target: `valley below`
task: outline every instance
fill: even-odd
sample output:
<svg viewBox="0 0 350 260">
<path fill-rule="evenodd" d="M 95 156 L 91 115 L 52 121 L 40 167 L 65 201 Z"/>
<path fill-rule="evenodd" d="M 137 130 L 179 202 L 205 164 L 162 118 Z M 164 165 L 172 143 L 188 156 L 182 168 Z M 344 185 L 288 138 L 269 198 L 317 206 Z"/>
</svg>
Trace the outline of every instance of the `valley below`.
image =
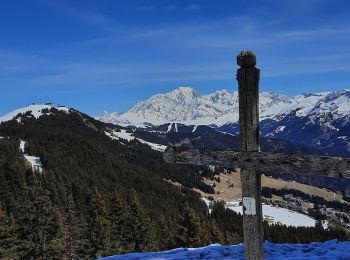
<svg viewBox="0 0 350 260">
<path fill-rule="evenodd" d="M 349 232 L 350 232 L 349 211 L 350 203 L 344 199 L 342 194 L 330 190 L 296 182 L 273 178 L 262 174 L 262 188 L 263 212 L 264 220 L 271 224 L 279 224 L 296 227 L 301 226 L 308 227 L 315 226 L 317 221 L 321 223 L 323 227 L 327 229 L 328 225 L 340 227 Z M 238 213 L 243 214 L 242 210 L 241 199 L 242 195 L 240 175 L 240 171 L 233 171 L 225 170 L 211 178 L 205 178 L 204 182 L 214 188 L 214 194 L 204 192 L 198 189 L 193 189 L 199 193 L 210 209 L 212 201 L 223 201 L 228 208 Z M 321 198 L 330 203 L 328 206 L 321 203 L 318 204 L 311 202 L 310 198 Z M 349 206 L 341 209 L 336 209 L 329 206 L 334 202 Z"/>
</svg>

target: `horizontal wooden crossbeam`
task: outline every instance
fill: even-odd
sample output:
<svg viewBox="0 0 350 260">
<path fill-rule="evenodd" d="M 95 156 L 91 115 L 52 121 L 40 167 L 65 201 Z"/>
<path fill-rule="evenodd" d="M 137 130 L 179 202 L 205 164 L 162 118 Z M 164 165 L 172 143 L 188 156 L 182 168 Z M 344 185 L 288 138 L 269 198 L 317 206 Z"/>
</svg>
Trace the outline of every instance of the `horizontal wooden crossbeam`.
<svg viewBox="0 0 350 260">
<path fill-rule="evenodd" d="M 198 165 L 212 165 L 230 168 L 252 169 L 263 172 L 295 173 L 339 177 L 350 178 L 350 158 L 333 157 L 323 156 L 299 155 L 280 154 L 261 152 L 244 152 L 229 150 L 217 150 L 195 149 L 172 147 L 168 147 L 165 151 L 163 156 L 166 162 L 170 163 L 174 163 Z"/>
</svg>

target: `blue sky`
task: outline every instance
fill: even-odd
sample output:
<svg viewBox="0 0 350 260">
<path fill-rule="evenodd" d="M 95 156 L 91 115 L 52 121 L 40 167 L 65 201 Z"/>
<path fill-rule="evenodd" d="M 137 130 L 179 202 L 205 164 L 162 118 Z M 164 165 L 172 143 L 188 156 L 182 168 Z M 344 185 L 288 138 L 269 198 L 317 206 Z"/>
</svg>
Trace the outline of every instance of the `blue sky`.
<svg viewBox="0 0 350 260">
<path fill-rule="evenodd" d="M 204 94 L 220 89 L 237 90 L 235 78 L 236 64 L 235 59 L 240 50 L 251 49 L 256 53 L 261 74 L 261 91 L 274 91 L 292 96 L 300 93 L 341 90 L 350 87 L 350 5 L 349 1 L 325 0 L 277 0 L 258 1 L 210 0 L 128 0 L 73 0 L 13 0 L 0 2 L 0 115 L 33 102 L 47 102 L 62 103 L 93 115 L 100 115 L 104 110 L 121 112 L 127 110 L 137 101 L 158 93 L 164 93 L 181 85 L 192 86 Z"/>
</svg>

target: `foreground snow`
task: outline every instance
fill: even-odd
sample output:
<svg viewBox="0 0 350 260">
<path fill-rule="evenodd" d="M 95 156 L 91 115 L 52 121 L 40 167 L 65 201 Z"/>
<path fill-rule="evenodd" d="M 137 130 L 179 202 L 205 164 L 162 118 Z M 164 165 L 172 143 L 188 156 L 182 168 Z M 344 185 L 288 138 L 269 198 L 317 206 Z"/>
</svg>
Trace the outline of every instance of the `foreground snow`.
<svg viewBox="0 0 350 260">
<path fill-rule="evenodd" d="M 323 243 L 316 242 L 309 244 L 273 244 L 266 241 L 264 245 L 265 259 L 307 259 L 311 260 L 316 259 L 350 259 L 350 242 L 338 242 L 335 240 L 331 240 Z M 236 245 L 226 246 L 216 244 L 205 247 L 199 248 L 182 248 L 161 252 L 139 253 L 135 253 L 123 255 L 101 258 L 107 260 L 118 259 L 128 259 L 132 260 L 141 259 L 150 259 L 154 260 L 167 259 L 244 259 L 244 248 L 242 244 Z"/>
</svg>

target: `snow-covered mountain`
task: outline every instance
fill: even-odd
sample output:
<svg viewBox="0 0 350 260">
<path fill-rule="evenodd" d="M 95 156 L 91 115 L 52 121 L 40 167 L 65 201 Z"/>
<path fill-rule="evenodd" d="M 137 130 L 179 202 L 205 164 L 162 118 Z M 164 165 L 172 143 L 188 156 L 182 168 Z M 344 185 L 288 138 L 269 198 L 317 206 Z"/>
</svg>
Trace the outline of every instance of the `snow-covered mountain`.
<svg viewBox="0 0 350 260">
<path fill-rule="evenodd" d="M 26 118 L 32 118 L 37 119 L 45 115 L 53 115 L 57 111 L 62 111 L 68 114 L 73 111 L 82 115 L 79 111 L 60 105 L 61 106 L 54 106 L 50 104 L 43 105 L 39 104 L 34 104 L 25 107 L 14 110 L 10 112 L 3 116 L 0 116 L 0 124 L 11 120 L 15 120 L 19 123 L 23 123 Z M 154 150 L 163 152 L 165 150 L 166 146 L 156 143 L 148 142 L 134 136 L 134 131 L 130 129 L 127 130 L 119 127 L 115 129 L 106 129 L 105 134 L 109 137 L 114 140 L 118 140 L 123 143 L 126 141 L 128 142 L 134 140 L 136 140 L 151 147 Z M 30 162 L 33 168 L 37 168 L 41 170 L 41 165 L 40 158 L 34 156 L 24 155 L 26 159 Z M 25 141 L 21 141 L 20 149 L 23 154 L 24 152 Z M 0 139 L 4 137 L 0 137 Z"/>
<path fill-rule="evenodd" d="M 180 123 L 188 125 L 209 125 L 213 124 L 220 126 L 230 123 L 234 123 L 238 121 L 238 91 L 231 93 L 226 90 L 220 90 L 210 94 L 202 95 L 194 89 L 189 87 L 180 87 L 168 93 L 155 95 L 146 100 L 139 102 L 128 111 L 122 114 L 104 112 L 106 113 L 100 118 L 104 121 L 118 124 L 140 126 L 152 124 L 153 125 L 159 125 L 171 122 Z M 296 111 L 296 116 L 301 117 L 309 115 L 323 114 L 330 112 L 337 118 L 347 116 L 350 112 L 350 90 L 345 90 L 341 92 L 329 92 L 299 95 L 293 98 L 290 98 L 284 95 L 270 92 L 262 92 L 260 95 L 260 120 L 269 119 L 276 119 L 293 111 Z"/>
<path fill-rule="evenodd" d="M 319 148 L 326 148 L 338 155 L 346 156 L 350 155 L 350 89 L 337 92 L 330 92 L 303 94 L 291 98 L 287 96 L 270 92 L 260 92 L 260 130 L 262 136 L 283 139 L 296 143 Z M 189 87 L 180 87 L 168 93 L 155 95 L 144 101 L 139 102 L 127 112 L 122 114 L 112 113 L 106 113 L 99 119 L 106 122 L 123 125 L 130 125 L 149 129 L 175 132 L 183 130 L 187 132 L 193 132 L 203 125 L 210 126 L 216 130 L 237 134 L 239 130 L 238 119 L 238 92 L 229 93 L 225 90 L 220 90 L 210 94 L 202 95 L 194 89 Z M 179 128 L 180 124 L 189 126 L 190 130 L 183 126 Z"/>
<path fill-rule="evenodd" d="M 66 112 L 67 113 L 69 112 L 69 108 L 67 108 L 63 106 L 59 106 L 45 105 L 34 104 L 21 108 L 17 109 L 8 113 L 5 115 L 0 117 L 0 123 L 15 119 L 19 122 L 21 122 L 21 117 L 23 116 L 27 116 L 31 117 L 38 118 L 43 115 L 47 115 L 51 113 L 50 111 L 52 108 L 57 110 Z"/>
</svg>

